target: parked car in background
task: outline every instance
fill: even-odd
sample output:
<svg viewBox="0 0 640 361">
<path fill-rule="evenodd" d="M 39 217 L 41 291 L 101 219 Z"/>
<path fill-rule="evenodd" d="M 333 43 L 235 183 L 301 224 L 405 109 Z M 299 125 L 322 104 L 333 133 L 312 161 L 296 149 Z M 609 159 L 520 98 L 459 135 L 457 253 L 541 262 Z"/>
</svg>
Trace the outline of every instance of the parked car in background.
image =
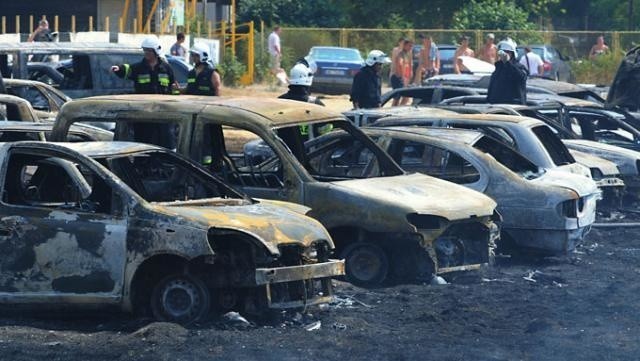
<svg viewBox="0 0 640 361">
<path fill-rule="evenodd" d="M 437 44 L 439 50 L 441 67 L 440 70 L 440 74 L 445 74 L 454 73 L 454 63 L 453 59 L 457 46 L 448 44 Z"/>
<path fill-rule="evenodd" d="M 540 168 L 509 146 L 478 131 L 449 128 L 417 127 L 380 127 L 362 129 L 366 134 L 378 142 L 405 171 L 422 173 L 465 186 L 484 193 L 498 202 L 498 210 L 503 217 L 501 243 L 513 242 L 507 248 L 515 246 L 548 254 L 565 254 L 572 251 L 584 238 L 595 219 L 596 199 L 599 194 L 595 183 L 587 181 L 581 176 L 573 174 L 558 175 Z"/>
<path fill-rule="evenodd" d="M 364 66 L 364 61 L 358 49 L 350 48 L 321 46 L 311 47 L 308 57 L 316 62 L 317 68 L 313 78 L 312 91 L 330 93 L 350 93 L 354 75 Z"/>
<path fill-rule="evenodd" d="M 63 104 L 71 100 L 69 97 L 57 89 L 47 84 L 38 81 L 14 79 L 4 79 L 5 88 L 7 89 L 7 93 L 26 100 L 30 103 L 37 117 L 41 120 L 54 120 L 58 112 Z"/>
<path fill-rule="evenodd" d="M 110 43 L 90 43 L 32 42 L 30 43 L 0 43 L 0 70 L 5 78 L 24 79 L 37 79 L 58 87 L 68 96 L 72 98 L 78 98 L 97 95 L 133 93 L 133 85 L 131 81 L 122 79 L 114 75 L 110 69 L 112 65 L 138 62 L 144 57 L 141 47 Z M 186 86 L 186 82 L 189 66 L 182 58 L 167 56 L 168 61 L 174 71 L 174 75 L 181 86 Z"/>
<path fill-rule="evenodd" d="M 540 56 L 544 63 L 543 65 L 544 71 L 542 76 L 550 79 L 568 82 L 574 82 L 575 80 L 568 62 L 570 59 L 562 55 L 557 49 L 550 45 L 546 44 L 529 45 L 533 52 Z M 525 52 L 525 46 L 517 46 L 517 56 L 518 62 Z"/>
</svg>

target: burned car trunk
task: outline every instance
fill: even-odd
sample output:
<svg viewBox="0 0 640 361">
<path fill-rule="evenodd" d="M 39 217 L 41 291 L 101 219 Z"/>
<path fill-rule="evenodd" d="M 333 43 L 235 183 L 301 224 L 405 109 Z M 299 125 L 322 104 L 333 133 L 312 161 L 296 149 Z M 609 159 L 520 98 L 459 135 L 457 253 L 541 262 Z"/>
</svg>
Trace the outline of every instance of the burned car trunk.
<svg viewBox="0 0 640 361">
<path fill-rule="evenodd" d="M 212 308 L 218 311 L 236 307 L 251 312 L 262 312 L 269 308 L 298 308 L 330 301 L 332 293 L 331 277 L 344 274 L 344 263 L 327 258 L 334 244 L 321 224 L 303 215 L 309 210 L 299 206 L 267 202 L 257 202 L 243 196 L 210 175 L 205 170 L 167 150 L 137 143 L 101 142 L 62 144 L 38 142 L 4 143 L 0 150 L 3 173 L 3 202 L 0 208 L 1 247 L 4 255 L 0 263 L 0 302 L 7 304 L 24 304 L 65 307 L 116 306 L 126 311 L 146 311 L 158 320 L 187 323 L 203 319 Z"/>
<path fill-rule="evenodd" d="M 66 104 L 57 120 L 53 134 L 54 139 L 64 140 L 70 124 L 80 121 L 112 121 L 116 123 L 115 139 L 145 141 L 170 148 L 206 166 L 208 170 L 252 196 L 259 198 L 294 202 L 310 207 L 309 215 L 320 221 L 329 231 L 336 243 L 336 254 L 346 258 L 346 279 L 363 286 L 379 285 L 392 279 L 404 282 L 428 279 L 435 273 L 476 268 L 489 262 L 493 242 L 499 237 L 499 230 L 494 221 L 500 217 L 494 213 L 495 202 L 480 193 L 419 174 L 407 175 L 374 143 L 340 115 L 312 104 L 277 99 L 146 96 L 136 95 L 88 98 Z M 470 250 L 478 250 L 479 255 L 445 262 L 446 266 L 440 264 L 435 241 L 452 227 L 464 223 L 478 230 L 468 242 L 474 243 Z M 316 147 L 309 138 L 311 134 L 319 135 L 340 130 L 349 135 L 349 144 L 331 144 Z M 452 228 L 447 235 L 448 239 L 470 236 Z M 318 168 L 321 159 L 330 159 L 330 168 Z M 467 245 L 463 242 L 456 247 Z"/>
</svg>

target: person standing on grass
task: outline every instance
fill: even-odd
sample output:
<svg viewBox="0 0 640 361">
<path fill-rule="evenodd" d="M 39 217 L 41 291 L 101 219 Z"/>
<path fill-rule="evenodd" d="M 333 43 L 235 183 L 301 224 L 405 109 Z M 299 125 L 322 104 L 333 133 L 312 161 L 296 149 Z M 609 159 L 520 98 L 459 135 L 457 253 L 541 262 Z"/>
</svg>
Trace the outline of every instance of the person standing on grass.
<svg viewBox="0 0 640 361">
<path fill-rule="evenodd" d="M 286 74 L 281 67 L 282 50 L 281 48 L 280 35 L 282 31 L 281 27 L 276 25 L 273 29 L 272 33 L 268 36 L 268 50 L 270 57 L 270 71 L 281 83 L 286 84 Z"/>
<path fill-rule="evenodd" d="M 589 54 L 589 59 L 594 60 L 599 56 L 609 52 L 609 47 L 605 44 L 604 39 L 605 38 L 601 35 L 602 36 L 598 36 L 596 43 L 592 47 Z"/>
</svg>

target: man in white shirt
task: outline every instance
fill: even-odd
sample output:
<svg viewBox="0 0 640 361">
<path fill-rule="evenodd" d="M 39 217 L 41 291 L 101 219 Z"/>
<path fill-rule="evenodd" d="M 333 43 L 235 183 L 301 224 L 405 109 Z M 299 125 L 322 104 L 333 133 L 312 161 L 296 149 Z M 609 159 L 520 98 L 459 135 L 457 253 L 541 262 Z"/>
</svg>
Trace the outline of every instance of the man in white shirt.
<svg viewBox="0 0 640 361">
<path fill-rule="evenodd" d="M 272 32 L 268 38 L 268 51 L 270 55 L 270 70 L 281 82 L 286 83 L 286 74 L 282 68 L 280 64 L 282 55 L 280 41 L 280 35 L 282 30 L 280 26 L 275 26 Z"/>
<path fill-rule="evenodd" d="M 525 47 L 525 54 L 521 57 L 520 62 L 528 70 L 529 76 L 542 76 L 544 72 L 544 63 L 540 56 L 533 52 L 530 47 Z"/>
</svg>

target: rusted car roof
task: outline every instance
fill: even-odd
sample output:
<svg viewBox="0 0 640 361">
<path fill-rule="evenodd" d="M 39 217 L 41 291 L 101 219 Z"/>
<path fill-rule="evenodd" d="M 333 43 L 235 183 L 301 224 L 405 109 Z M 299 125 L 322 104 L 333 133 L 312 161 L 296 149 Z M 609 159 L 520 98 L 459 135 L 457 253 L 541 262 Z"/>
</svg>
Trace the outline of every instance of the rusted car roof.
<svg viewBox="0 0 640 361">
<path fill-rule="evenodd" d="M 90 109 L 95 109 L 96 113 L 103 115 L 112 111 L 135 110 L 154 108 L 162 112 L 187 112 L 214 116 L 224 108 L 243 113 L 252 113 L 259 116 L 263 126 L 275 127 L 302 122 L 316 121 L 343 118 L 340 114 L 318 105 L 291 100 L 249 97 L 228 97 L 156 95 L 129 94 L 125 95 L 113 95 L 92 97 L 75 100 L 64 105 L 66 114 L 77 110 L 87 117 L 92 117 Z"/>
<path fill-rule="evenodd" d="M 385 129 L 402 132 L 435 138 L 447 141 L 456 142 L 466 144 L 474 144 L 478 139 L 484 135 L 482 132 L 474 130 L 470 130 L 458 128 L 415 127 L 414 127 L 397 126 L 399 127 L 390 127 L 370 128 L 373 129 L 380 129 L 385 130 Z"/>
<path fill-rule="evenodd" d="M 100 141 L 90 142 L 69 143 L 67 142 L 48 142 L 23 141 L 19 142 L 10 143 L 14 146 L 45 149 L 54 149 L 65 148 L 90 157 L 103 157 L 121 154 L 126 154 L 136 152 L 151 150 L 165 150 L 163 148 L 152 145 L 132 142 L 123 142 L 119 141 L 105 142 Z M 1 144 L 10 144 L 8 143 L 0 143 Z"/>
<path fill-rule="evenodd" d="M 530 117 L 510 115 L 494 114 L 446 114 L 443 113 L 432 116 L 425 114 L 419 114 L 408 116 L 394 116 L 383 118 L 384 122 L 388 121 L 407 118 L 408 119 L 414 118 L 423 119 L 431 119 L 435 120 L 440 119 L 478 120 L 495 121 L 526 125 L 524 126 L 531 125 L 544 124 L 540 121 Z"/>
<path fill-rule="evenodd" d="M 103 50 L 116 51 L 120 50 L 130 52 L 132 49 L 139 50 L 142 55 L 142 50 L 140 47 L 114 43 L 86 42 L 25 42 L 21 43 L 0 43 L 0 52 L 8 52 L 23 51 L 31 53 L 45 52 L 49 54 L 53 54 L 57 52 L 63 52 L 67 53 L 71 50 L 76 50 L 79 52 L 90 53 L 90 52 Z"/>
</svg>

